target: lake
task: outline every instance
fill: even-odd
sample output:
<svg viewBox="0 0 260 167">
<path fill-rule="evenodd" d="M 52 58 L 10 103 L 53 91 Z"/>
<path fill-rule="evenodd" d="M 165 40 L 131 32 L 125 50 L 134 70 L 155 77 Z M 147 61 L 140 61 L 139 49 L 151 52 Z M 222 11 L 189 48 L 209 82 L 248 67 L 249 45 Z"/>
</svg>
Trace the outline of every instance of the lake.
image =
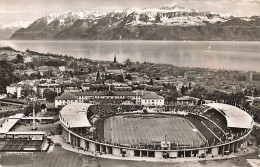
<svg viewBox="0 0 260 167">
<path fill-rule="evenodd" d="M 2 40 L 0 42 L 0 46 L 9 46 L 15 49 L 23 51 L 27 49 L 44 53 L 48 52 L 53 53 L 70 55 L 77 58 L 87 58 L 97 60 L 108 60 L 113 61 L 114 55 L 116 54 L 118 62 L 122 62 L 129 58 L 134 62 L 138 61 L 141 62 L 163 63 L 172 64 L 177 66 L 190 67 L 200 67 L 216 69 L 251 71 L 256 71 L 260 72 L 260 42 L 249 42 L 215 41 L 217 42 L 207 41 L 202 42 L 200 41 L 22 41 Z M 206 49 L 209 47 L 210 45 L 210 49 Z"/>
</svg>

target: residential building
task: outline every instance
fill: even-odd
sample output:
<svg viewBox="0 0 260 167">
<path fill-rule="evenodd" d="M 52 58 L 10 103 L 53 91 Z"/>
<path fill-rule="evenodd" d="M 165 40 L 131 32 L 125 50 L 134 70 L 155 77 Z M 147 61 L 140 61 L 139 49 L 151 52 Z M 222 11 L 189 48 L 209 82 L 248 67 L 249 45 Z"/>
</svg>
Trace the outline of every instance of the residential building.
<svg viewBox="0 0 260 167">
<path fill-rule="evenodd" d="M 7 93 L 8 94 L 17 95 L 17 88 L 20 87 L 16 84 L 12 84 L 12 85 L 6 87 Z"/>
<path fill-rule="evenodd" d="M 76 95 L 70 92 L 66 92 L 64 93 L 60 96 L 55 98 L 55 105 L 56 109 L 58 107 L 62 107 L 68 104 L 77 103 L 78 101 L 78 99 Z"/>
<path fill-rule="evenodd" d="M 44 91 L 47 89 L 49 89 L 55 92 L 57 94 L 55 95 L 60 95 L 62 91 L 61 86 L 62 85 L 56 84 L 51 84 L 46 83 L 42 84 L 38 84 L 37 89 L 38 95 L 41 97 L 43 97 Z"/>
<path fill-rule="evenodd" d="M 25 56 L 24 57 L 24 63 L 28 63 L 33 61 L 32 56 L 27 55 Z"/>
<path fill-rule="evenodd" d="M 117 104 L 126 103 L 127 100 L 129 104 L 136 103 L 139 98 L 140 100 L 140 95 L 133 92 L 121 91 L 113 91 L 109 90 L 111 91 L 99 92 L 66 92 L 64 93 L 60 96 L 55 99 L 55 106 L 63 106 L 72 102 L 71 100 L 77 100 L 78 103 L 84 103 L 88 101 L 92 101 L 98 103 L 113 104 Z M 74 95 L 72 99 L 72 94 Z M 74 98 L 76 97 L 77 99 Z"/>
<path fill-rule="evenodd" d="M 74 94 L 78 97 L 78 101 L 79 103 L 83 103 L 86 101 L 90 100 L 97 101 L 101 102 L 101 101 L 105 102 L 106 101 L 110 103 L 117 103 L 126 100 L 131 100 L 135 102 L 138 97 L 134 92 L 122 91 L 113 91 L 109 90 L 111 91 L 99 92 L 74 92 Z"/>
<path fill-rule="evenodd" d="M 164 105 L 164 101 L 165 101 L 164 97 L 158 95 L 154 92 L 150 92 L 145 94 L 141 97 L 141 105 L 148 106 L 162 106 Z"/>
<path fill-rule="evenodd" d="M 64 88 L 64 92 L 80 92 L 83 90 L 76 88 L 78 87 L 71 86 L 69 87 Z"/>
</svg>

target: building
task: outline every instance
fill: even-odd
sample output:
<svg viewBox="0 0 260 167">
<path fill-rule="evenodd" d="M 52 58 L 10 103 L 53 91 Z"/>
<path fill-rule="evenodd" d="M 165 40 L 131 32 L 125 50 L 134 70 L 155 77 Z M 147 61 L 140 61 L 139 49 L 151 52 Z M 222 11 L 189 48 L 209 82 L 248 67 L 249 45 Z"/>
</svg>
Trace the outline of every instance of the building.
<svg viewBox="0 0 260 167">
<path fill-rule="evenodd" d="M 78 101 L 79 103 L 83 103 L 90 100 L 102 102 L 108 101 L 106 102 L 110 103 L 119 103 L 125 100 L 137 101 L 136 100 L 137 96 L 134 92 L 124 91 L 114 91 L 108 90 L 110 91 L 100 92 L 74 92 L 74 94 L 78 97 Z"/>
<path fill-rule="evenodd" d="M 24 63 L 28 63 L 33 61 L 32 56 L 27 55 L 29 56 L 24 56 Z"/>
<path fill-rule="evenodd" d="M 85 103 L 89 101 L 100 103 L 111 104 L 120 104 L 126 101 L 131 102 L 138 104 L 140 104 L 141 103 L 136 103 L 138 98 L 139 99 L 140 99 L 140 95 L 133 92 L 121 91 L 106 91 L 104 92 L 66 92 L 64 93 L 60 96 L 55 99 L 55 107 L 60 106 L 62 106 L 76 102 L 75 101 L 75 100 L 79 103 Z"/>
<path fill-rule="evenodd" d="M 154 92 L 146 92 L 140 91 L 136 92 L 126 91 L 114 91 L 108 90 L 110 91 L 100 92 L 66 92 L 64 93 L 60 96 L 55 99 L 55 107 L 59 107 L 67 105 L 75 102 L 75 100 L 79 103 L 84 103 L 88 102 L 108 104 L 132 104 L 148 106 L 160 106 L 164 105 L 165 99 L 164 101 L 164 97 L 158 95 Z"/>
<path fill-rule="evenodd" d="M 57 84 L 51 84 L 45 83 L 43 84 L 38 84 L 37 89 L 38 95 L 41 97 L 43 97 L 44 91 L 47 89 L 49 89 L 55 92 L 57 94 L 55 95 L 60 95 L 62 91 L 61 85 Z"/>
<path fill-rule="evenodd" d="M 165 101 L 164 97 L 158 95 L 154 92 L 150 92 L 145 94 L 141 97 L 141 105 L 148 106 L 160 106 L 164 105 L 164 101 Z"/>
<path fill-rule="evenodd" d="M 18 84 L 17 86 L 17 84 L 13 84 L 11 85 L 6 87 L 7 93 L 8 94 L 17 95 Z"/>
<path fill-rule="evenodd" d="M 250 70 L 246 75 L 246 81 L 248 82 L 252 82 L 253 74 L 252 70 L 251 72 Z"/>
<path fill-rule="evenodd" d="M 79 89 L 75 86 L 72 86 L 64 88 L 64 92 L 79 92 L 83 91 Z"/>
<path fill-rule="evenodd" d="M 66 67 L 64 66 L 59 66 L 59 71 L 61 72 L 65 72 L 66 71 Z"/>
<path fill-rule="evenodd" d="M 37 71 L 39 71 L 41 76 L 46 76 L 51 74 L 51 72 L 52 72 L 50 67 L 46 66 L 41 66 L 37 68 Z"/>
<path fill-rule="evenodd" d="M 184 96 L 177 98 L 177 102 L 182 103 L 192 103 L 197 104 L 200 99 L 198 98 L 196 98 L 188 96 Z"/>
<path fill-rule="evenodd" d="M 110 68 L 105 67 L 105 71 L 108 73 L 117 74 L 122 74 L 126 72 L 125 70 L 121 68 L 117 68 L 109 67 Z"/>
<path fill-rule="evenodd" d="M 84 92 L 90 90 L 91 85 L 89 83 L 85 83 L 81 85 L 81 87 Z"/>
<path fill-rule="evenodd" d="M 76 95 L 70 92 L 66 92 L 64 93 L 60 96 L 55 98 L 55 105 L 56 109 L 58 107 L 62 107 L 68 104 L 76 103 L 78 100 L 77 96 L 74 96 Z"/>
</svg>

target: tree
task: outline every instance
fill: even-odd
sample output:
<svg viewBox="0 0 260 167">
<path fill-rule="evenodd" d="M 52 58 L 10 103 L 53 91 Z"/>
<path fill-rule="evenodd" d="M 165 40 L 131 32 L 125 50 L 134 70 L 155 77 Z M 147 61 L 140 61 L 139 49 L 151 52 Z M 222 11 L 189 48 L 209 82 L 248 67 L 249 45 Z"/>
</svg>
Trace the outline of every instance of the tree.
<svg viewBox="0 0 260 167">
<path fill-rule="evenodd" d="M 30 62 L 28 63 L 26 63 L 26 68 L 35 69 L 34 63 Z"/>
<path fill-rule="evenodd" d="M 254 88 L 254 92 L 253 96 L 256 97 L 257 97 L 259 93 L 257 89 L 258 88 Z"/>
<path fill-rule="evenodd" d="M 2 93 L 6 91 L 6 86 L 7 86 L 13 83 L 20 81 L 20 78 L 13 74 L 14 69 L 10 63 L 5 60 L 0 60 L 0 79 L 1 77 L 0 86 L 0 93 Z"/>
<path fill-rule="evenodd" d="M 54 100 L 56 96 L 55 92 L 49 89 L 46 89 L 43 94 L 43 95 L 46 99 L 48 101 L 53 101 Z"/>
<path fill-rule="evenodd" d="M 156 23 L 157 22 L 161 22 L 161 19 L 159 14 L 157 14 L 155 18 Z"/>
<path fill-rule="evenodd" d="M 37 73 L 37 79 L 41 79 L 41 75 L 39 71 Z"/>
<path fill-rule="evenodd" d="M 149 85 L 154 85 L 153 79 L 150 79 Z"/>
<path fill-rule="evenodd" d="M 91 67 L 88 68 L 88 73 L 92 73 L 92 71 L 93 71 Z"/>
<path fill-rule="evenodd" d="M 23 97 L 27 97 L 29 94 L 29 90 L 27 89 L 23 89 L 21 92 L 21 93 Z"/>
<path fill-rule="evenodd" d="M 116 56 L 116 55 L 115 53 L 114 59 L 114 63 L 117 63 Z"/>
<path fill-rule="evenodd" d="M 129 80 L 132 80 L 132 76 L 130 74 L 126 74 L 126 77 L 125 78 Z"/>
<path fill-rule="evenodd" d="M 98 71 L 97 73 L 96 80 L 99 81 L 100 79 L 100 72 Z"/>
<path fill-rule="evenodd" d="M 131 65 L 132 63 L 130 58 L 127 58 L 124 63 L 126 64 L 124 65 Z"/>
<path fill-rule="evenodd" d="M 19 53 L 16 57 L 17 64 L 18 63 L 24 63 L 24 60 L 22 55 L 20 54 Z"/>
<path fill-rule="evenodd" d="M 48 60 L 44 62 L 43 65 L 48 66 L 55 66 L 53 67 L 65 66 L 66 64 L 66 62 L 65 61 L 55 60 Z M 77 64 L 75 61 L 73 65 L 75 66 L 75 64 Z"/>
<path fill-rule="evenodd" d="M 117 75 L 115 81 L 118 82 L 124 82 L 124 78 L 123 75 Z"/>
<path fill-rule="evenodd" d="M 245 95 L 249 94 L 248 93 L 247 89 L 245 89 L 244 92 Z"/>
<path fill-rule="evenodd" d="M 35 103 L 35 113 L 40 112 L 41 109 L 40 106 L 39 102 L 30 102 L 23 112 L 25 116 L 27 116 L 31 113 L 33 112 L 33 103 Z"/>
<path fill-rule="evenodd" d="M 30 74 L 30 79 L 36 79 L 37 78 L 37 74 L 33 73 Z"/>
<path fill-rule="evenodd" d="M 189 82 L 189 88 L 187 89 L 191 90 L 192 88 L 191 84 Z"/>
<path fill-rule="evenodd" d="M 184 85 L 182 85 L 181 92 L 181 93 L 183 96 L 185 92 L 185 88 Z"/>
</svg>

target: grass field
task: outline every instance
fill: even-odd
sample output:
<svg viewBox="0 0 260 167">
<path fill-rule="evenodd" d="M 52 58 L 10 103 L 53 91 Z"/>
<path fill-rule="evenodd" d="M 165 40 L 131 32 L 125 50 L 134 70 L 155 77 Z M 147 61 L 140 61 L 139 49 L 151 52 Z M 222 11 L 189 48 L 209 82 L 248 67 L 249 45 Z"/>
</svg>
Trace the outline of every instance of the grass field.
<svg viewBox="0 0 260 167">
<path fill-rule="evenodd" d="M 108 142 L 124 144 L 137 145 L 140 143 L 144 144 L 149 143 L 147 144 L 152 144 L 160 142 L 165 140 L 165 133 L 167 138 L 166 140 L 172 143 L 183 145 L 192 145 L 192 141 L 194 145 L 204 144 L 206 142 L 206 138 L 199 132 L 191 122 L 181 117 L 170 116 L 158 115 L 159 114 L 154 115 L 148 114 L 150 115 L 139 115 L 119 116 L 111 117 L 104 120 L 104 140 Z"/>
<path fill-rule="evenodd" d="M 22 154 L 16 154 L 0 153 L 1 157 L 0 166 L 25 167 L 148 167 L 146 166 L 153 167 L 202 167 L 251 167 L 245 158 L 241 157 L 223 160 L 223 159 L 218 160 L 202 161 L 185 161 L 185 160 L 173 162 L 158 162 L 136 161 L 114 160 L 108 159 L 91 157 L 68 151 L 58 147 L 55 147 L 53 152 L 47 153 L 34 153 L 33 155 L 28 153 Z"/>
</svg>

